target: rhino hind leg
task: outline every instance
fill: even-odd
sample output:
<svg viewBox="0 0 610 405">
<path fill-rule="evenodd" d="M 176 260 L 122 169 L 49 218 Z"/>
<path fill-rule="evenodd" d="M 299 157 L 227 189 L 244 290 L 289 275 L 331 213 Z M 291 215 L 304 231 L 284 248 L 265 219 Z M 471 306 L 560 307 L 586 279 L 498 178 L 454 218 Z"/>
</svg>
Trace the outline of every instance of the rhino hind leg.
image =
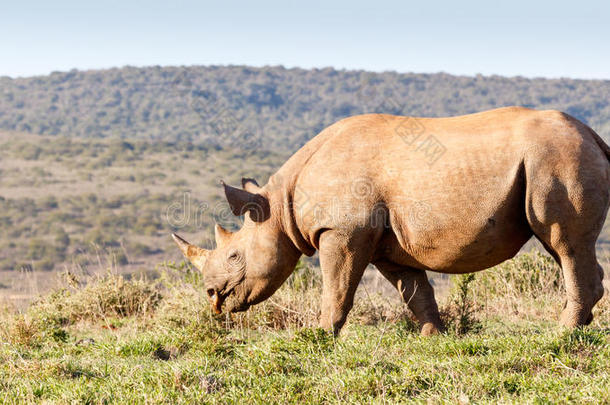
<svg viewBox="0 0 610 405">
<path fill-rule="evenodd" d="M 436 302 L 433 288 L 429 282 L 425 271 L 399 265 L 387 262 L 379 262 L 374 264 L 385 278 L 393 284 L 401 294 L 404 300 L 420 324 L 421 328 L 421 334 L 425 336 L 437 334 L 445 330 L 440 317 L 437 302 Z"/>
<path fill-rule="evenodd" d="M 561 314 L 560 320 L 560 324 L 569 327 L 575 327 L 581 325 L 588 325 L 593 320 L 592 309 L 597 302 L 602 298 L 604 291 L 602 282 L 603 278 L 603 270 L 595 258 L 594 254 L 581 257 L 566 257 L 561 259 L 564 278 L 566 284 L 567 300 L 566 305 Z"/>
<path fill-rule="evenodd" d="M 603 270 L 597 260 L 595 245 L 605 219 L 608 207 L 608 189 L 583 182 L 569 181 L 561 181 L 556 178 L 551 187 L 542 192 L 533 191 L 527 203 L 528 220 L 534 233 L 562 268 L 567 300 L 560 317 L 560 325 L 572 327 L 589 324 L 593 320 L 592 309 L 604 294 L 603 282 Z"/>
<path fill-rule="evenodd" d="M 567 298 L 565 305 L 560 317 L 560 324 L 567 327 L 575 327 L 588 324 L 593 320 L 592 310 L 595 305 L 602 297 L 604 293 L 603 282 L 604 271 L 596 259 L 595 242 L 584 243 L 584 239 L 576 243 L 570 243 L 570 237 L 563 237 L 552 240 L 545 240 L 537 235 L 545 247 L 556 260 L 562 269 Z M 556 226 L 552 234 L 564 234 L 559 230 L 560 226 Z M 579 236 L 577 232 L 573 232 L 575 237 Z"/>
<path fill-rule="evenodd" d="M 593 319 L 592 310 L 595 305 L 602 297 L 604 293 L 603 282 L 604 272 L 596 258 L 594 244 L 590 249 L 577 250 L 567 249 L 564 247 L 559 252 L 546 243 L 543 244 L 552 255 L 558 257 L 558 262 L 562 269 L 567 298 L 559 321 L 561 325 L 568 327 L 574 327 L 590 324 Z"/>
</svg>

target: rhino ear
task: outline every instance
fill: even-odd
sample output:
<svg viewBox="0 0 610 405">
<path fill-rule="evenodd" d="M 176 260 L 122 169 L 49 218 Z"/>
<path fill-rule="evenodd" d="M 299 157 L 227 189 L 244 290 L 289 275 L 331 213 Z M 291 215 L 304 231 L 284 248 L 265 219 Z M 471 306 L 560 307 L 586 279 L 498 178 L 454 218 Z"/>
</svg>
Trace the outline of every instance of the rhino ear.
<svg viewBox="0 0 610 405">
<path fill-rule="evenodd" d="M 222 182 L 227 200 L 229 203 L 232 213 L 238 216 L 245 215 L 246 211 L 250 213 L 250 218 L 256 222 L 262 222 L 269 218 L 270 214 L 270 208 L 268 199 L 260 194 L 236 188 L 228 185 Z"/>
<path fill-rule="evenodd" d="M 228 243 L 232 233 L 224 228 L 220 225 L 219 224 L 215 224 L 215 237 L 216 243 L 218 247 L 222 247 L 226 245 Z"/>
<path fill-rule="evenodd" d="M 203 271 L 207 258 L 209 251 L 198 247 L 191 244 L 173 232 L 172 237 L 184 255 L 195 267 L 201 271 Z"/>
<path fill-rule="evenodd" d="M 242 181 L 242 188 L 247 191 L 253 193 L 259 193 L 260 191 L 260 187 L 256 181 L 255 179 L 249 178 L 242 178 L 241 183 Z"/>
</svg>

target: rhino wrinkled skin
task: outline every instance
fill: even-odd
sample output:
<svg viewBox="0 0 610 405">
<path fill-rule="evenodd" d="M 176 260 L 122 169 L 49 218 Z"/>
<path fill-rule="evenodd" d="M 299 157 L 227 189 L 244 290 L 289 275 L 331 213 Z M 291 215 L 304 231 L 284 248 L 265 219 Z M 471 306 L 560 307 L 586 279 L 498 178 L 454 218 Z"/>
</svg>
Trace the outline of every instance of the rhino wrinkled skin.
<svg viewBox="0 0 610 405">
<path fill-rule="evenodd" d="M 539 111 L 515 106 L 462 116 L 446 118 L 418 118 L 373 114 L 350 117 L 331 125 L 300 148 L 262 188 L 252 179 L 242 179 L 242 189 L 223 184 L 232 213 L 245 216 L 243 228 L 233 233 L 215 225 L 216 250 L 203 250 L 173 235 L 182 252 L 202 272 L 212 307 L 220 314 L 222 307 L 231 312 L 245 310 L 271 296 L 292 272 L 300 256 L 319 252 L 323 283 L 320 325 L 338 334 L 352 306 L 354 294 L 367 264 L 372 263 L 400 292 L 421 325 L 423 334 L 433 334 L 443 329 L 433 291 L 424 270 L 455 274 L 474 272 L 494 266 L 512 257 L 534 235 L 562 267 L 568 298 L 559 323 L 571 327 L 592 322 L 591 310 L 603 294 L 603 271 L 596 258 L 595 244 L 605 220 L 609 203 L 610 149 L 592 129 L 566 114 L 556 111 Z"/>
</svg>

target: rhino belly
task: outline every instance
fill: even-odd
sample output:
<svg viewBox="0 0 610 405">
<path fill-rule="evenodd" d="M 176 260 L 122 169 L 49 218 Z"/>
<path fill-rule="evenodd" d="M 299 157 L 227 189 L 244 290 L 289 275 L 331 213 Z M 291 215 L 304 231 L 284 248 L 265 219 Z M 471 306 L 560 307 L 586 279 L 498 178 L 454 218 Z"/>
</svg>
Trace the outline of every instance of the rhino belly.
<svg viewBox="0 0 610 405">
<path fill-rule="evenodd" d="M 444 193 L 435 194 L 443 197 L 431 198 L 423 184 L 404 195 L 390 208 L 390 226 L 380 246 L 382 251 L 390 252 L 391 261 L 401 264 L 429 270 L 450 273 L 461 273 L 481 270 L 495 265 L 514 256 L 532 235 L 525 213 L 525 185 L 522 177 L 515 168 L 510 174 L 491 179 L 478 187 L 454 187 Z"/>
</svg>

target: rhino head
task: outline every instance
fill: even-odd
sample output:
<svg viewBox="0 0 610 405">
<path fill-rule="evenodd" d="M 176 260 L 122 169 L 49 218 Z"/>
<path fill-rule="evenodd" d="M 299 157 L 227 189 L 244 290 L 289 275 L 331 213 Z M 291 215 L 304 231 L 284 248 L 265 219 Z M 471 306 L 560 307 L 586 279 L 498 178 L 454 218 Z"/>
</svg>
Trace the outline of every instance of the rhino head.
<svg viewBox="0 0 610 405">
<path fill-rule="evenodd" d="M 275 210 L 269 194 L 252 179 L 242 179 L 242 189 L 232 187 L 223 183 L 225 194 L 233 215 L 244 216 L 244 223 L 241 229 L 232 233 L 216 223 L 215 228 L 216 249 L 208 250 L 192 245 L 176 234 L 172 235 L 183 254 L 198 269 L 202 272 L 208 298 L 212 307 L 216 313 L 221 313 L 224 303 L 226 311 L 233 312 L 244 311 L 272 295 L 291 274 L 301 254 L 282 230 L 279 210 Z"/>
</svg>

